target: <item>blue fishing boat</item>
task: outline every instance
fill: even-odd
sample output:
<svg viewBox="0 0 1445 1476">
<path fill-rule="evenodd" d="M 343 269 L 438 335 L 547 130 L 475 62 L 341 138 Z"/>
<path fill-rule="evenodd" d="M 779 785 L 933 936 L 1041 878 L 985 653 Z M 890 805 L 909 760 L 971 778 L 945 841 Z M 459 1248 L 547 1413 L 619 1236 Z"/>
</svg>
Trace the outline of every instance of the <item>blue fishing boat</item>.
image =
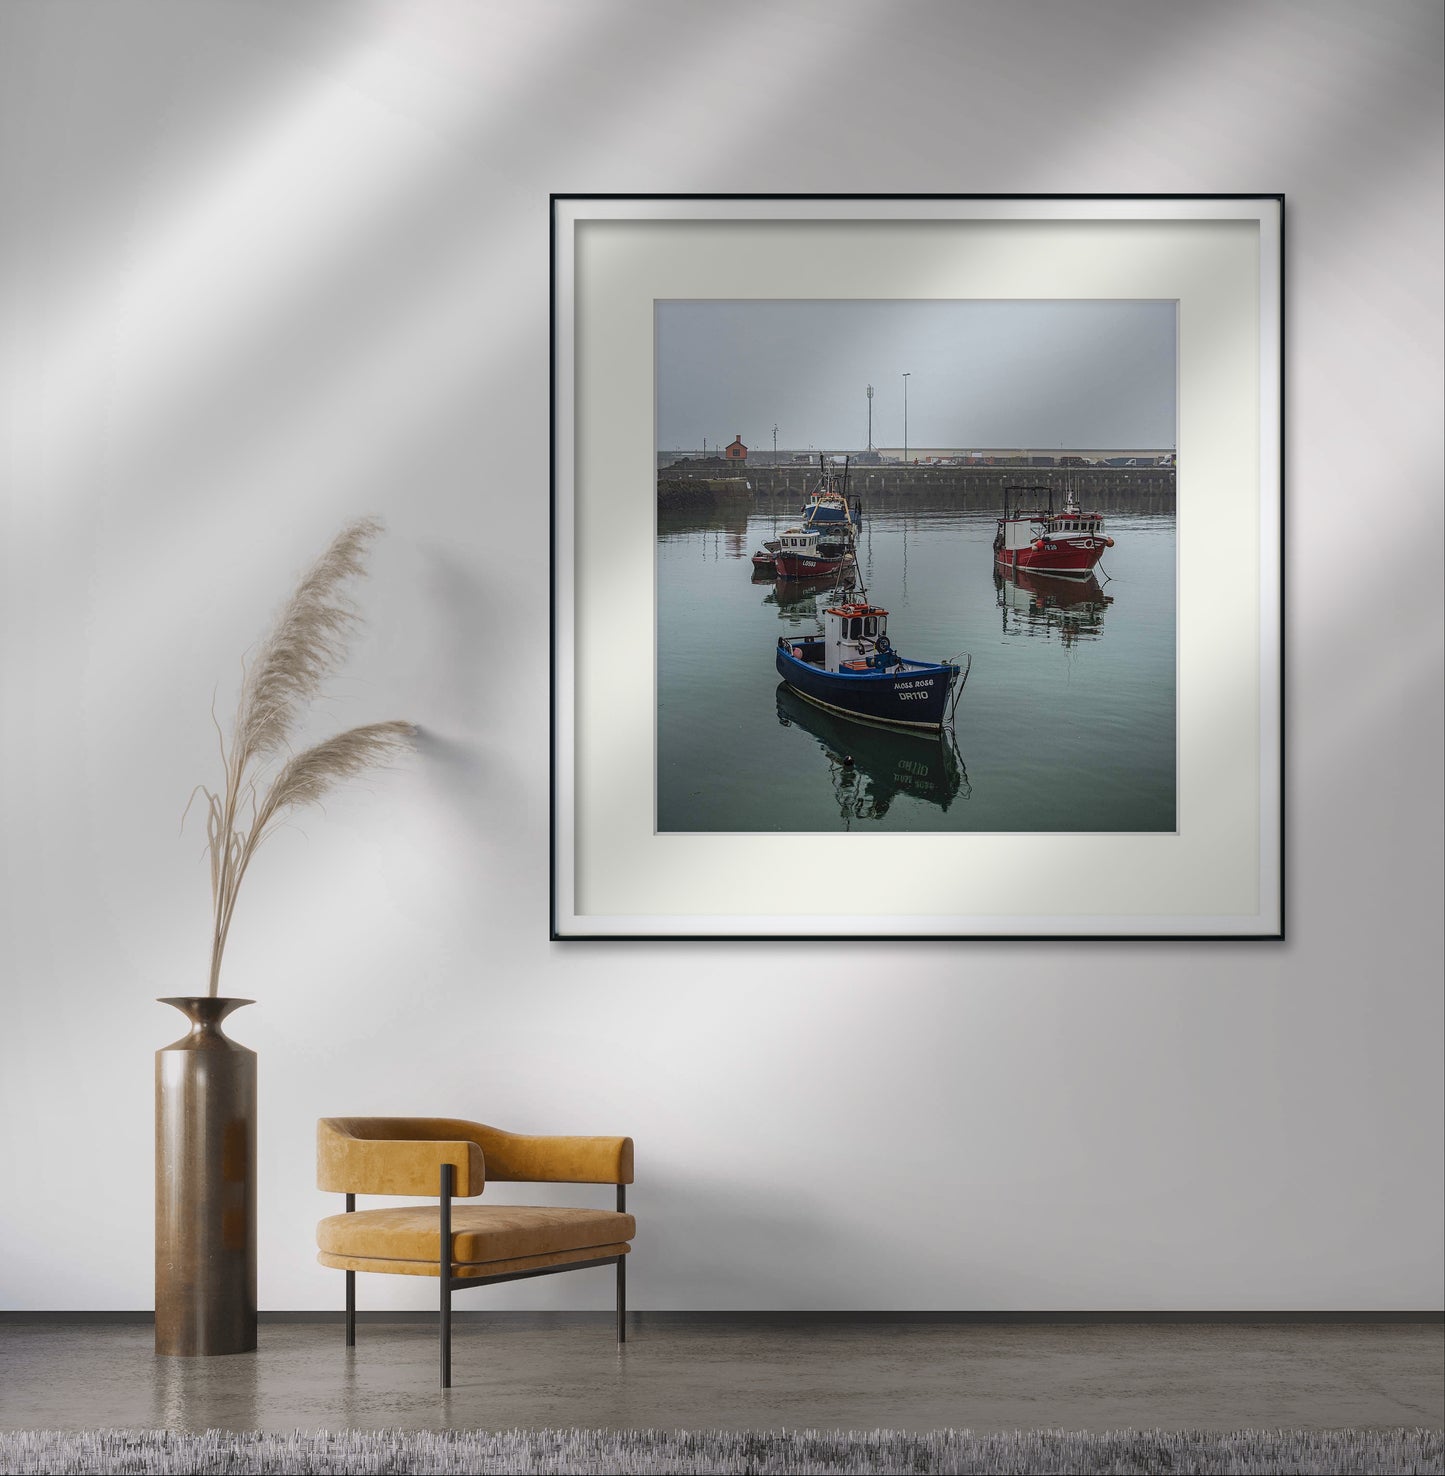
<svg viewBox="0 0 1445 1476">
<path fill-rule="evenodd" d="M 782 680 L 801 696 L 823 708 L 862 721 L 913 729 L 937 730 L 952 718 L 971 666 L 971 658 L 955 657 L 938 663 L 907 659 L 893 649 L 887 633 L 888 611 L 863 599 L 830 606 L 824 610 L 823 630 L 815 635 L 778 638 L 775 665 Z"/>
<path fill-rule="evenodd" d="M 855 536 L 861 521 L 861 504 L 856 502 L 850 507 L 847 498 L 847 480 L 848 464 L 846 459 L 842 476 L 829 470 L 820 455 L 820 475 L 819 480 L 801 511 L 802 527 L 825 533 Z"/>
</svg>

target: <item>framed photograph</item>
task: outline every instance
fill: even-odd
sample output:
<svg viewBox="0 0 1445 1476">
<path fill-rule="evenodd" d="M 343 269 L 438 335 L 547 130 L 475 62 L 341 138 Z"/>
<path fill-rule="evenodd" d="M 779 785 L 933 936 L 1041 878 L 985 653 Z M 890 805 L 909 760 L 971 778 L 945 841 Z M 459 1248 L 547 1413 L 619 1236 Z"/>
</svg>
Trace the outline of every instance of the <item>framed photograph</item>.
<svg viewBox="0 0 1445 1476">
<path fill-rule="evenodd" d="M 552 938 L 1186 938 L 1281 939 L 1284 935 L 1283 784 L 1282 196 L 557 196 L 552 198 L 553 386 Z"/>
</svg>

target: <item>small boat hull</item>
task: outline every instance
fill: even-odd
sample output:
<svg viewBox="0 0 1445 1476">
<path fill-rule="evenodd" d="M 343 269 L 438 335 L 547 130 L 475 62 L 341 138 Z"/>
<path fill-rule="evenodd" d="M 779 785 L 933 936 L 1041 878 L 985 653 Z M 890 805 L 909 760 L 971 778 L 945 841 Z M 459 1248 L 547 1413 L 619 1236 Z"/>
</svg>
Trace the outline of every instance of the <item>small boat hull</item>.
<svg viewBox="0 0 1445 1476">
<path fill-rule="evenodd" d="M 948 713 L 949 696 L 961 668 L 948 663 L 903 662 L 889 669 L 830 673 L 821 666 L 823 643 L 821 638 L 788 640 L 785 636 L 777 641 L 776 668 L 783 681 L 801 696 L 833 712 L 862 721 L 903 728 L 934 730 L 941 728 Z"/>
<path fill-rule="evenodd" d="M 1103 538 L 1085 538 L 1069 540 L 1041 540 L 1022 548 L 996 551 L 996 563 L 1003 568 L 1068 578 L 1084 578 L 1091 574 L 1108 545 Z"/>
<path fill-rule="evenodd" d="M 846 550 L 830 556 L 820 553 L 797 553 L 781 550 L 774 557 L 773 565 L 779 577 L 810 579 L 835 573 L 848 566 L 852 561 Z"/>
</svg>

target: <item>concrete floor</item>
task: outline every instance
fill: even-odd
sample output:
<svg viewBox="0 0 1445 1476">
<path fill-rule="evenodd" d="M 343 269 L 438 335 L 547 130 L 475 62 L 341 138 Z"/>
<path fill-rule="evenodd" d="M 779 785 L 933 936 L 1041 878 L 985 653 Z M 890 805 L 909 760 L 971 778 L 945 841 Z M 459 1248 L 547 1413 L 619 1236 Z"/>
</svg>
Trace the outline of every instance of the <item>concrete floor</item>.
<svg viewBox="0 0 1445 1476">
<path fill-rule="evenodd" d="M 894 1323 L 756 1324 L 645 1319 L 620 1351 L 603 1319 L 462 1321 L 455 1329 L 453 1389 L 438 1390 L 434 1331 L 422 1322 L 363 1324 L 350 1351 L 337 1323 L 264 1323 L 257 1354 L 193 1360 L 155 1358 L 149 1325 L 0 1324 L 0 1426 L 4 1428 L 167 1427 L 179 1429 L 492 1428 L 563 1426 L 695 1428 L 969 1428 L 984 1432 L 1043 1426 L 1098 1431 L 1126 1427 L 1445 1427 L 1445 1335 L 1432 1325 L 982 1325 Z"/>
</svg>

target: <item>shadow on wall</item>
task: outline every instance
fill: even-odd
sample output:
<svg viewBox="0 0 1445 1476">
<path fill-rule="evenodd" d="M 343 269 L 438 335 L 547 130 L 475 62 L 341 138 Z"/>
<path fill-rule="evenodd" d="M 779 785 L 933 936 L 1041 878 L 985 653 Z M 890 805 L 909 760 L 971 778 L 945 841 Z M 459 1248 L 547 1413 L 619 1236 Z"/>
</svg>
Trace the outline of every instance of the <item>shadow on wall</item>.
<svg viewBox="0 0 1445 1476">
<path fill-rule="evenodd" d="M 837 1184 L 781 1190 L 777 1184 L 744 1181 L 726 1185 L 709 1178 L 666 1171 L 655 1181 L 643 1177 L 628 1203 L 637 1215 L 638 1232 L 630 1267 L 631 1304 L 639 1310 L 655 1305 L 672 1310 L 853 1310 L 873 1308 L 880 1284 L 873 1272 L 895 1252 L 901 1206 L 877 1202 L 877 1217 L 841 1217 L 828 1201 Z M 916 1237 L 907 1254 L 943 1298 L 937 1305 L 966 1307 L 984 1304 L 963 1245 L 938 1245 L 939 1236 Z M 854 1267 L 856 1277 L 843 1292 L 838 1280 L 838 1267 Z M 972 1282 L 971 1289 L 954 1293 L 962 1277 Z"/>
<path fill-rule="evenodd" d="M 483 682 L 496 641 L 509 633 L 497 627 L 505 625 L 503 602 L 485 592 L 481 578 L 451 554 L 421 546 L 422 578 L 431 609 L 431 623 L 417 661 L 438 719 L 465 732 L 479 735 L 484 721 L 497 715 L 488 709 L 489 690 Z"/>
<path fill-rule="evenodd" d="M 515 638 L 515 633 L 500 628 L 502 602 L 485 592 L 481 578 L 450 555 L 421 548 L 423 586 L 429 595 L 431 618 L 419 642 L 413 675 L 418 709 L 435 715 L 434 722 L 421 727 L 416 744 L 426 772 L 444 800 L 447 813 L 462 819 L 471 834 L 493 842 L 498 835 L 521 835 L 530 826 L 526 776 L 514 768 L 500 747 L 484 743 L 482 735 L 493 727 L 505 732 L 506 714 L 498 711 L 497 690 L 488 680 L 497 650 Z M 508 693 L 521 697 L 524 710 L 547 712 L 548 663 L 540 659 L 508 674 Z M 517 694 L 516 683 L 536 682 L 541 691 Z"/>
</svg>

